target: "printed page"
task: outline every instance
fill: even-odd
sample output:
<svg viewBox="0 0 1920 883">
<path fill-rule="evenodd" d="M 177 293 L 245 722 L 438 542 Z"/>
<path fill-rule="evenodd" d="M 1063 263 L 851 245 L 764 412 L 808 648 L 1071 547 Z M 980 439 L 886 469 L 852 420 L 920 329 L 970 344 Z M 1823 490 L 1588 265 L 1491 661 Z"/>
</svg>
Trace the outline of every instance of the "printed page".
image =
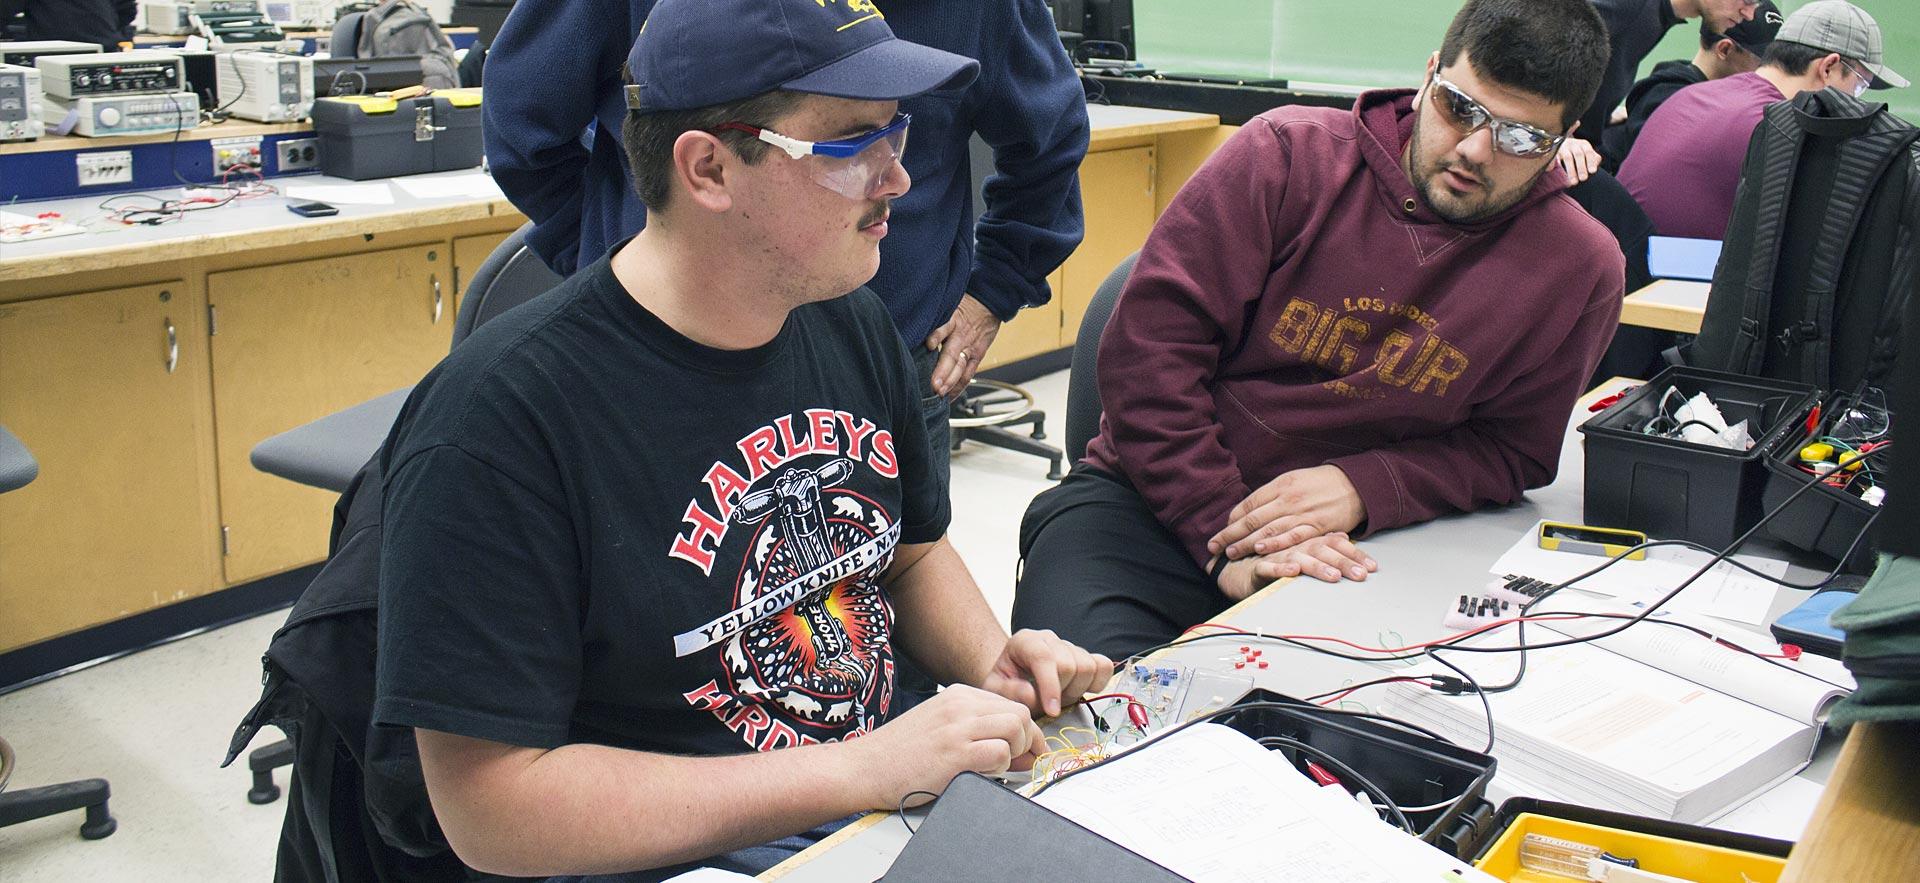
<svg viewBox="0 0 1920 883">
<path fill-rule="evenodd" d="M 1464 880 L 1486 883 L 1495 880 L 1379 819 L 1347 795 L 1314 785 L 1283 758 L 1238 732 L 1217 724 L 1202 724 L 1134 748 L 1109 765 L 1073 777 L 1043 791 L 1035 801 L 1197 883 L 1263 883 L 1279 879 L 1297 883 L 1393 883 L 1405 880 L 1434 880 L 1451 871 Z"/>
<path fill-rule="evenodd" d="M 1512 750 L 1536 752 L 1543 767 L 1563 766 L 1561 776 L 1575 775 L 1591 767 L 1647 784 L 1670 795 L 1685 795 L 1715 781 L 1808 729 L 1802 723 L 1593 646 L 1577 645 L 1529 653 L 1526 677 L 1521 690 L 1488 696 L 1497 724 L 1497 755 L 1506 763 Z M 1450 697 L 1401 684 L 1391 689 L 1398 699 L 1485 733 L 1481 700 L 1472 694 Z M 1514 672 L 1518 655 L 1453 653 L 1445 656 L 1486 684 L 1504 683 Z M 1494 632 L 1487 644 L 1512 643 L 1512 628 Z"/>
<path fill-rule="evenodd" d="M 1646 605 L 1658 600 L 1704 565 L 1714 556 L 1682 547 L 1657 547 L 1646 550 L 1646 561 L 1623 560 L 1575 585 L 1583 591 L 1614 597 L 1629 605 Z M 1778 587 L 1722 561 L 1661 608 L 1709 615 L 1755 625 L 1764 624 Z M 1539 549 L 1537 542 L 1538 523 L 1527 531 L 1490 567 L 1490 573 L 1524 575 L 1552 583 L 1571 579 L 1608 561 L 1602 556 Z M 1772 576 L 1784 576 L 1786 569 L 1785 561 L 1736 555 L 1739 561 Z"/>
<path fill-rule="evenodd" d="M 1848 692 L 1847 681 L 1829 682 L 1816 670 L 1815 660 L 1798 661 L 1780 660 L 1778 665 L 1721 645 L 1685 629 L 1650 622 L 1638 624 L 1619 633 L 1594 641 L 1594 645 L 1807 725 L 1823 724 L 1833 704 Z M 1535 624 L 1545 629 L 1569 637 L 1582 637 L 1618 627 L 1617 620 L 1595 619 Z M 1535 610 L 1543 613 L 1558 609 L 1605 612 L 1609 608 L 1557 596 Z M 1724 637 L 1761 652 L 1778 652 L 1778 644 L 1750 635 L 1729 634 Z M 1726 632 L 1731 630 L 1708 621 L 1689 621 L 1689 625 Z"/>
</svg>

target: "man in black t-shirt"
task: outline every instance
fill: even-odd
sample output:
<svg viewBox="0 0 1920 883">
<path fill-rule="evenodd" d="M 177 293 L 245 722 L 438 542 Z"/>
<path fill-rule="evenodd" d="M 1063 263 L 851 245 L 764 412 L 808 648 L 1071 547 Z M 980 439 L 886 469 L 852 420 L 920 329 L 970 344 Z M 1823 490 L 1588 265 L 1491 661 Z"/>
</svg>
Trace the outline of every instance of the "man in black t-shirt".
<svg viewBox="0 0 1920 883">
<path fill-rule="evenodd" d="M 944 535 L 950 512 L 930 462 L 912 365 L 884 307 L 860 285 L 875 272 L 889 206 L 910 184 L 898 161 L 908 127 L 897 100 L 971 80 L 976 62 L 896 39 L 870 0 L 661 0 L 633 47 L 623 143 L 651 220 L 643 231 L 548 294 L 481 327 L 412 394 L 386 448 L 376 725 L 414 729 L 434 813 L 459 858 L 480 871 L 520 876 L 618 873 L 626 880 L 660 880 L 699 862 L 753 874 L 813 841 L 846 816 L 941 790 L 955 773 L 1023 767 L 1045 748 L 1031 715 L 1055 713 L 1107 679 L 1112 663 L 1040 631 L 1006 636 Z M 900 714 L 892 676 L 900 650 L 952 688 Z"/>
</svg>

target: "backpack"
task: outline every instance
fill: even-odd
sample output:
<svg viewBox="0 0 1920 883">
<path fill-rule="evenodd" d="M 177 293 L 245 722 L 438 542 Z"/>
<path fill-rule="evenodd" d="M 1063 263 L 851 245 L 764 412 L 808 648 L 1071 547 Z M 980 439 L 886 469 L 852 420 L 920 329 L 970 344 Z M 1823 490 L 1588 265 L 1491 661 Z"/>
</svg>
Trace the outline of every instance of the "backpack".
<svg viewBox="0 0 1920 883">
<path fill-rule="evenodd" d="M 274 876 L 281 881 L 378 881 L 479 879 L 452 852 L 432 811 L 411 730 L 373 726 L 379 562 L 384 483 L 378 454 L 357 474 L 336 505 L 328 561 L 300 597 L 263 655 L 263 695 L 236 729 L 224 766 L 233 762 L 263 726 L 278 726 L 296 749 Z"/>
<path fill-rule="evenodd" d="M 1884 104 L 1867 104 L 1831 88 L 1768 106 L 1749 144 L 1723 250 L 1713 278 L 1700 335 L 1683 356 L 1685 363 L 1723 371 L 1795 381 L 1830 390 L 1885 384 L 1898 352 L 1902 312 L 1916 285 L 1920 243 L 1920 130 L 1888 113 Z"/>
<path fill-rule="evenodd" d="M 420 55 L 424 85 L 431 89 L 455 88 L 461 86 L 454 46 L 427 10 L 407 0 L 385 0 L 372 10 L 344 16 L 336 23 L 332 46 L 354 46 L 351 57 L 369 58 Z M 335 50 L 338 57 L 349 57 Z"/>
</svg>

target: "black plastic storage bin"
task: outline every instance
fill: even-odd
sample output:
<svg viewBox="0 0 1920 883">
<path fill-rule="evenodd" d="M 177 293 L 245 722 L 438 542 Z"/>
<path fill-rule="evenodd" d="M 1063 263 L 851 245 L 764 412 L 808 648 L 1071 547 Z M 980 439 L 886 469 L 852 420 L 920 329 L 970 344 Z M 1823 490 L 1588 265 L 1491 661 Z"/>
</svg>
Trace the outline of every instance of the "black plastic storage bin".
<svg viewBox="0 0 1920 883">
<path fill-rule="evenodd" d="M 1687 540 L 1721 549 L 1758 522 L 1767 472 L 1763 460 L 1783 435 L 1799 431 L 1820 393 L 1808 385 L 1693 368 L 1673 366 L 1580 426 L 1585 446 L 1584 521 L 1590 525 L 1640 530 L 1654 538 Z M 1642 427 L 1659 414 L 1662 399 L 1670 389 L 1677 389 L 1676 400 L 1705 392 L 1731 424 L 1745 419 L 1756 444 L 1745 453 L 1644 434 Z"/>
<path fill-rule="evenodd" d="M 1876 568 L 1872 537 L 1861 537 L 1878 507 L 1866 503 L 1857 494 L 1823 485 L 1804 492 L 1766 526 L 1772 535 L 1800 549 L 1820 553 L 1838 562 L 1844 555 L 1843 573 L 1868 574 Z M 1814 477 L 1798 468 L 1800 449 L 1819 438 L 1831 434 L 1834 422 L 1852 406 L 1852 392 L 1833 394 L 1824 404 L 1820 425 L 1812 432 L 1795 431 L 1782 435 L 1766 459 L 1768 474 L 1763 496 L 1763 511 L 1771 511 Z M 1885 474 L 1891 464 L 1888 456 L 1881 455 L 1868 462 L 1878 473 Z"/>
<path fill-rule="evenodd" d="M 480 95 L 477 90 L 441 90 L 430 94 L 397 100 L 379 96 L 342 96 L 317 99 L 310 114 L 319 143 L 321 172 L 335 177 L 362 180 L 473 168 L 481 164 L 482 148 Z"/>
<path fill-rule="evenodd" d="M 1497 765 L 1494 757 L 1400 727 L 1316 706 L 1272 692 L 1255 689 L 1235 704 L 1236 711 L 1213 719 L 1255 739 L 1279 735 L 1308 745 L 1334 757 L 1383 790 L 1397 805 L 1425 806 L 1446 803 L 1438 809 L 1405 813 L 1423 840 L 1462 858 L 1475 844 L 1469 835 L 1494 809 L 1483 797 Z M 1350 790 L 1360 789 L 1356 783 L 1343 783 Z M 1250 707 L 1247 703 L 1277 703 Z"/>
</svg>

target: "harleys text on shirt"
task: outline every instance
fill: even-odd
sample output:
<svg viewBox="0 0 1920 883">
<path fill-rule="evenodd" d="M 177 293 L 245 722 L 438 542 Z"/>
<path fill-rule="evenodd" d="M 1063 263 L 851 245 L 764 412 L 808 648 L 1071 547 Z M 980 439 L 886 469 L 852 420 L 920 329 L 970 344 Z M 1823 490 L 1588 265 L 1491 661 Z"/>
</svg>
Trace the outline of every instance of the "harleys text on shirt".
<svg viewBox="0 0 1920 883">
<path fill-rule="evenodd" d="M 872 421 L 833 409 L 807 409 L 799 415 L 782 416 L 742 437 L 735 445 L 741 456 L 739 468 L 717 460 L 703 477 L 705 493 L 689 501 L 683 519 L 688 528 L 672 541 L 668 554 L 698 567 L 703 574 L 711 575 L 715 557 L 733 523 L 732 514 L 755 484 L 781 466 L 803 456 L 843 455 L 865 463 L 884 479 L 898 478 L 900 466 L 892 433 Z"/>
</svg>

